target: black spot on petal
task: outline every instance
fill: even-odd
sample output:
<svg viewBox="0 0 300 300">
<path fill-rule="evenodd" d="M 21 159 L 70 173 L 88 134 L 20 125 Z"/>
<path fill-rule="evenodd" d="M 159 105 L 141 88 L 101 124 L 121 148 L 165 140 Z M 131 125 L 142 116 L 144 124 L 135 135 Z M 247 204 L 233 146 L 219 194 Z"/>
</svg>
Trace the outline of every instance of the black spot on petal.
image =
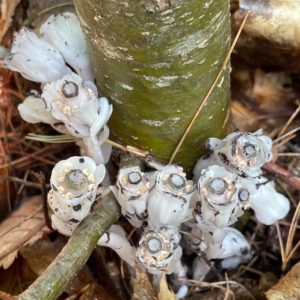
<svg viewBox="0 0 300 300">
<path fill-rule="evenodd" d="M 76 211 L 82 210 L 81 209 L 81 204 L 78 205 L 74 206 L 73 205 L 73 210 Z"/>
</svg>

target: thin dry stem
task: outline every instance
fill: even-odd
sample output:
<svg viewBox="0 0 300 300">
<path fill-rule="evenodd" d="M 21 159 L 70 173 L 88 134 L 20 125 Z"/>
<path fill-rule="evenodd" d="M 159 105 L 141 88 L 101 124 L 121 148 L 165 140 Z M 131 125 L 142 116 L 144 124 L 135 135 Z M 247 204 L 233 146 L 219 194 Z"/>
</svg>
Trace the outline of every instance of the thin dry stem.
<svg viewBox="0 0 300 300">
<path fill-rule="evenodd" d="M 280 248 L 281 258 L 282 258 L 282 262 L 284 262 L 286 258 L 286 255 L 283 241 L 281 232 L 280 227 L 278 223 L 278 222 L 275 223 L 278 236 Z"/>
<path fill-rule="evenodd" d="M 283 135 L 274 140 L 273 143 L 275 144 L 280 143 L 278 142 L 294 134 L 298 131 L 300 130 L 300 127 L 297 127 Z"/>
<path fill-rule="evenodd" d="M 287 122 L 281 130 L 278 135 L 278 138 L 284 133 L 291 124 L 298 114 L 299 114 L 300 110 L 300 105 L 298 102 L 298 106 L 297 108 L 288 120 Z"/>
<path fill-rule="evenodd" d="M 294 239 L 297 228 L 298 220 L 299 222 L 300 212 L 300 201 L 297 206 L 296 210 L 293 216 L 293 217 L 289 231 L 286 246 L 286 255 L 288 256 L 292 247 L 293 239 Z"/>
</svg>

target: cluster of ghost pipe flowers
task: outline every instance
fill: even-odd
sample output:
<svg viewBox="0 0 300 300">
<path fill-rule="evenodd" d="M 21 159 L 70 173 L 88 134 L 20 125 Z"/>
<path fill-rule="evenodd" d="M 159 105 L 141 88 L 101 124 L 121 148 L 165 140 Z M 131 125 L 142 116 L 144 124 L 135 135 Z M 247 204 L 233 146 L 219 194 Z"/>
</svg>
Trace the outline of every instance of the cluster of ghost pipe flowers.
<svg viewBox="0 0 300 300">
<path fill-rule="evenodd" d="M 65 13 L 52 16 L 40 27 L 40 37 L 25 27 L 22 28 L 15 38 L 11 48 L 11 53 L 5 61 L 6 67 L 10 69 L 21 73 L 22 76 L 32 81 L 39 82 L 43 84 L 55 81 L 67 74 L 71 72 L 70 66 L 85 80 L 94 81 L 94 74 L 91 65 L 87 45 L 78 18 L 73 13 L 65 12 Z"/>
<path fill-rule="evenodd" d="M 109 136 L 109 130 L 106 124 L 111 116 L 112 107 L 104 96 L 99 98 L 97 88 L 93 82 L 95 78 L 91 65 L 88 49 L 78 18 L 74 14 L 66 12 L 62 14 L 52 16 L 40 27 L 40 37 L 24 27 L 17 35 L 11 47 L 11 54 L 4 60 L 7 68 L 21 73 L 23 77 L 42 84 L 42 93 L 40 97 L 37 93 L 28 97 L 19 106 L 21 117 L 26 121 L 32 123 L 44 122 L 51 125 L 61 133 L 68 134 L 80 139 L 78 143 L 83 154 L 91 157 L 98 163 L 107 163 L 111 153 L 111 147 L 105 143 Z M 59 124 L 64 123 L 63 128 Z"/>
<path fill-rule="evenodd" d="M 256 218 L 262 223 L 268 225 L 274 224 L 278 220 L 285 217 L 289 210 L 290 204 L 287 198 L 275 190 L 273 182 L 261 176 L 262 172 L 261 166 L 272 159 L 272 141 L 260 131 L 253 133 L 247 133 L 237 132 L 229 134 L 224 140 L 209 138 L 208 147 L 212 152 L 209 157 L 201 158 L 195 166 L 194 173 L 197 182 L 198 198 L 196 202 L 195 211 L 196 226 L 201 230 L 199 241 L 204 241 L 206 245 L 205 253 L 209 259 L 226 259 L 221 262 L 224 267 L 233 267 L 249 258 L 250 246 L 241 233 L 227 226 L 232 225 L 243 213 L 244 209 L 252 208 L 255 212 Z"/>
<path fill-rule="evenodd" d="M 179 232 L 179 228 L 182 223 L 192 218 L 192 213 L 191 200 L 195 190 L 193 182 L 187 179 L 182 167 L 174 165 L 161 166 L 160 170 L 145 172 L 142 171 L 140 165 L 131 165 L 120 168 L 115 185 L 111 187 L 122 209 L 122 213 L 134 227 L 140 227 L 145 224 L 148 225 L 140 239 L 136 254 L 137 260 L 147 271 L 153 274 L 169 274 L 174 272 L 181 275 L 186 273 L 181 263 L 182 249 L 179 245 L 181 238 Z"/>
<path fill-rule="evenodd" d="M 225 200 L 227 194 L 232 193 L 231 202 L 235 202 L 240 209 L 232 210 L 231 221 L 224 225 L 231 225 L 241 214 L 241 209 L 252 208 L 255 212 L 257 219 L 264 224 L 269 225 L 284 217 L 288 213 L 290 205 L 288 199 L 276 191 L 273 182 L 261 176 L 262 172 L 261 167 L 272 158 L 272 141 L 259 130 L 253 134 L 249 133 L 236 132 L 228 135 L 224 140 L 213 138 L 209 139 L 208 145 L 212 151 L 211 155 L 207 158 L 200 159 L 196 165 L 194 171 L 195 177 L 198 181 L 198 188 L 200 196 L 198 206 L 201 206 L 201 218 L 216 219 L 217 215 L 213 218 L 210 211 L 216 208 L 212 201 L 208 201 L 208 196 L 202 193 L 208 191 L 205 182 L 208 174 L 212 174 L 213 182 L 211 178 L 208 190 L 212 191 L 211 184 L 217 179 L 221 179 L 225 182 L 230 175 L 232 178 L 232 184 L 224 184 L 224 190 L 213 194 L 220 194 L 214 197 L 224 198 L 224 203 L 216 210 L 215 214 L 223 212 L 231 205 Z M 214 169 L 219 171 L 212 173 Z M 223 173 L 221 174 L 221 168 Z"/>
</svg>

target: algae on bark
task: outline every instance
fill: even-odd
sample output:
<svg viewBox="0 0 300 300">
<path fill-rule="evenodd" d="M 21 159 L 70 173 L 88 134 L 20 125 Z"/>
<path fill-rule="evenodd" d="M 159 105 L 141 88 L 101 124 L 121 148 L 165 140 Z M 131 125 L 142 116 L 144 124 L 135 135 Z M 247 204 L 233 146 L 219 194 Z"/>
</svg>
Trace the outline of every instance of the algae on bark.
<svg viewBox="0 0 300 300">
<path fill-rule="evenodd" d="M 122 0 L 91 0 L 85 1 L 75 0 L 76 9 L 88 39 L 97 81 L 101 94 L 109 98 L 114 109 L 110 124 L 113 139 L 149 151 L 159 160 L 168 161 L 185 130 L 220 70 L 230 46 L 229 0 Z M 190 168 L 203 152 L 205 139 L 212 136 L 221 137 L 226 131 L 225 119 L 228 111 L 229 89 L 229 67 L 228 67 L 181 148 L 174 161 Z"/>
</svg>

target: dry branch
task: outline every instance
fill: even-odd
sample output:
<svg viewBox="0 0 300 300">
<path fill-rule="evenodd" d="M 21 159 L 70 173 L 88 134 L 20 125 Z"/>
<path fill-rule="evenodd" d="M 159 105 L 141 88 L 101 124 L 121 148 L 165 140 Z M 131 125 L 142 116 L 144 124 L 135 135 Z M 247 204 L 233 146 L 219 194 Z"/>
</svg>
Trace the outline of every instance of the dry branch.
<svg viewBox="0 0 300 300">
<path fill-rule="evenodd" d="M 78 272 L 83 266 L 89 257 L 101 235 L 114 223 L 115 223 L 120 215 L 119 207 L 112 193 L 110 193 L 99 202 L 95 207 L 94 211 L 81 222 L 68 242 L 61 252 L 57 257 L 42 274 L 27 290 L 20 294 L 19 299 L 26 300 L 45 300 L 56 299 L 63 291 L 70 281 Z"/>
</svg>

